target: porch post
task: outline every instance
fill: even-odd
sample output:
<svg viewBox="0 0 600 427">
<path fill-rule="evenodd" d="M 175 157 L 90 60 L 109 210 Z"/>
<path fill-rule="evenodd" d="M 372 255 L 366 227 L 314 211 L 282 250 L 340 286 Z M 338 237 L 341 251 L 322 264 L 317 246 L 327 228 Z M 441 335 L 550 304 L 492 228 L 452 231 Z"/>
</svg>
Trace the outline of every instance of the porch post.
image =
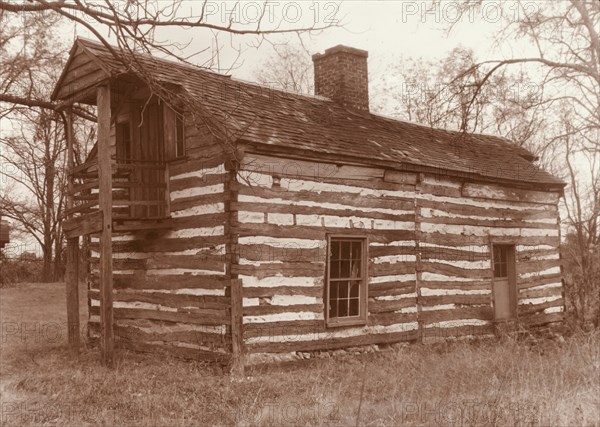
<svg viewBox="0 0 600 427">
<path fill-rule="evenodd" d="M 99 199 L 99 206 L 103 221 L 103 226 L 100 241 L 100 309 L 101 331 L 101 351 L 102 365 L 112 368 L 113 360 L 114 340 L 113 333 L 113 287 L 112 264 L 112 177 L 110 137 L 111 110 L 110 89 L 108 83 L 98 87 L 97 94 L 98 140 Z"/>
<path fill-rule="evenodd" d="M 79 316 L 79 295 L 78 291 L 79 281 L 79 238 L 76 237 L 67 239 L 67 256 L 65 277 L 66 289 L 68 341 L 70 349 L 73 354 L 78 354 L 79 350 L 79 335 L 80 331 Z M 68 170 L 66 207 L 70 210 L 73 206 L 73 177 L 72 173 L 74 165 L 73 154 L 74 137 L 73 132 L 73 118 L 72 109 L 68 108 L 66 112 L 66 130 L 65 128 L 67 147 L 67 170 Z"/>
</svg>

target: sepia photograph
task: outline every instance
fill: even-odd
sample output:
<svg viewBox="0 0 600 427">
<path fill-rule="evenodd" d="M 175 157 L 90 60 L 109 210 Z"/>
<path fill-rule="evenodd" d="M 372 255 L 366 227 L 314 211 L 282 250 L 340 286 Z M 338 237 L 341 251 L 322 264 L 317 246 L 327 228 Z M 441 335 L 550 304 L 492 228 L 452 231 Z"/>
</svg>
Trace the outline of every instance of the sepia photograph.
<svg viewBox="0 0 600 427">
<path fill-rule="evenodd" d="M 447 426 L 600 427 L 600 3 L 596 0 L 115 0 L 0 0 L 0 426 L 157 426 L 283 427 L 288 426 Z"/>
</svg>

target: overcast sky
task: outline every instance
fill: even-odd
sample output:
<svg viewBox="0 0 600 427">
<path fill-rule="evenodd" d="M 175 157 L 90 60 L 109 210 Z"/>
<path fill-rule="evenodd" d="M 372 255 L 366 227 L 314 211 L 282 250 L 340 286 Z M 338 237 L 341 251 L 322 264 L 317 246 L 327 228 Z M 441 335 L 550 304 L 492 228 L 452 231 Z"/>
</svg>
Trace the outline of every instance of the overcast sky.
<svg viewBox="0 0 600 427">
<path fill-rule="evenodd" d="M 449 0 L 442 1 L 441 6 L 435 10 L 428 10 L 425 1 L 347 1 L 341 2 L 275 1 L 265 4 L 262 0 L 239 2 L 209 1 L 204 8 L 209 23 L 226 26 L 231 19 L 235 28 L 256 28 L 258 17 L 262 15 L 261 29 L 318 26 L 335 26 L 318 33 L 301 37 L 309 53 L 321 52 L 330 47 L 341 44 L 369 51 L 369 66 L 373 81 L 388 63 L 401 57 L 423 57 L 429 59 L 441 58 L 457 46 L 472 48 L 478 59 L 495 59 L 499 57 L 509 57 L 529 49 L 528 43 L 505 43 L 499 46 L 494 43 L 493 37 L 499 27 L 500 18 L 529 12 L 517 9 L 517 3 L 503 0 L 503 15 L 498 1 L 488 1 L 482 9 L 473 11 L 449 35 L 445 32 L 449 24 L 456 21 L 457 13 L 456 2 Z M 219 38 L 221 68 L 227 69 L 233 65 L 232 74 L 238 78 L 253 80 L 255 70 L 274 51 L 270 43 L 263 41 L 258 49 L 252 47 L 260 41 L 254 36 L 230 36 L 222 33 Z M 185 51 L 189 54 L 205 48 L 214 48 L 215 42 L 213 34 L 207 31 L 171 29 L 158 33 L 158 39 L 190 45 Z M 199 16 L 202 2 L 185 0 L 177 13 L 182 16 Z M 81 26 L 71 27 L 66 31 L 67 40 L 76 35 L 94 38 L 90 32 Z M 297 41 L 297 37 L 293 34 L 268 37 L 271 42 Z M 208 53 L 192 59 L 200 64 L 208 57 Z M 237 58 L 240 47 L 244 53 Z"/>
</svg>

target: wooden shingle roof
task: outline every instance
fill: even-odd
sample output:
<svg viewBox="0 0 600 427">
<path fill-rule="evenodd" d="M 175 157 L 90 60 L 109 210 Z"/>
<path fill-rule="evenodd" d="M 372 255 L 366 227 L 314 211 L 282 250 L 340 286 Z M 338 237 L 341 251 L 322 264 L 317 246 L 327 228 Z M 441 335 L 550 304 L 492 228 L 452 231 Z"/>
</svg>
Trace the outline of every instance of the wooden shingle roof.
<svg viewBox="0 0 600 427">
<path fill-rule="evenodd" d="M 449 175 L 467 176 L 475 179 L 532 184 L 543 187 L 562 187 L 565 183 L 531 163 L 535 157 L 528 151 L 501 137 L 481 134 L 469 134 L 433 128 L 362 112 L 351 111 L 325 98 L 280 91 L 241 81 L 200 68 L 146 55 L 136 55 L 136 59 L 158 80 L 178 85 L 202 105 L 222 126 L 241 130 L 240 140 L 272 151 L 307 153 L 330 158 L 353 159 L 359 163 L 382 165 L 394 169 L 405 169 L 431 171 Z M 123 64 L 115 58 L 104 45 L 79 38 L 75 43 L 101 61 L 105 69 L 109 69 L 112 76 L 129 73 Z"/>
</svg>

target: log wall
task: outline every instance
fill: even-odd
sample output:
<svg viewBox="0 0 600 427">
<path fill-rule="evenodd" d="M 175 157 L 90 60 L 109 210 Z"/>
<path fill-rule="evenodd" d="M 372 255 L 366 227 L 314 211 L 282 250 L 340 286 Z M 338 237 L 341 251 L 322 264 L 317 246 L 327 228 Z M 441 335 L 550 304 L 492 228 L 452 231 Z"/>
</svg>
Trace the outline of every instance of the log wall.
<svg viewBox="0 0 600 427">
<path fill-rule="evenodd" d="M 493 313 L 491 243 L 507 243 L 516 245 L 517 313 L 520 321 L 527 324 L 541 324 L 561 319 L 563 307 L 559 252 L 558 193 L 511 189 L 507 187 L 460 182 L 445 176 L 425 176 L 417 186 L 417 205 L 416 212 L 420 230 L 417 236 L 421 255 L 419 289 L 419 301 L 424 338 L 437 338 L 458 335 L 483 335 L 493 332 Z"/>
<path fill-rule="evenodd" d="M 232 228 L 238 236 L 239 264 L 231 266 L 243 283 L 243 332 L 247 351 L 251 353 L 304 351 L 410 340 L 416 338 L 417 324 L 415 257 L 415 174 L 394 175 L 393 182 L 384 179 L 384 171 L 380 169 L 286 160 L 253 155 L 246 155 L 237 179 L 237 222 Z M 367 236 L 369 257 L 368 278 L 368 315 L 366 325 L 326 328 L 324 318 L 324 285 L 327 233 Z"/>
<path fill-rule="evenodd" d="M 117 345 L 137 350 L 167 352 L 191 358 L 226 361 L 231 350 L 229 275 L 227 268 L 226 246 L 227 238 L 225 234 L 228 196 L 225 187 L 228 174 L 225 168 L 225 157 L 217 148 L 201 150 L 197 148 L 207 143 L 207 136 L 190 125 L 186 130 L 189 158 L 170 164 L 170 206 L 173 228 L 115 234 L 113 238 L 114 297 L 115 337 Z M 91 266 L 89 300 L 90 306 L 90 333 L 93 337 L 97 330 L 98 320 L 98 237 L 91 236 Z"/>
<path fill-rule="evenodd" d="M 209 135 L 187 128 L 188 159 L 171 164 L 170 193 L 174 229 L 114 236 L 116 338 L 131 348 L 168 350 L 191 357 L 226 359 L 231 351 L 230 280 L 241 279 L 243 351 L 255 355 L 312 351 L 405 341 L 490 334 L 494 331 L 491 252 L 492 243 L 508 243 L 516 245 L 518 321 L 531 326 L 562 320 L 563 305 L 559 253 L 558 193 L 525 190 L 460 181 L 445 176 L 295 160 L 245 153 L 236 175 L 227 170 L 225 156 Z M 366 324 L 357 326 L 325 327 L 324 312 L 327 233 L 362 236 L 368 238 L 368 312 Z M 97 315 L 97 281 L 92 274 L 90 297 L 92 326 Z M 92 239 L 92 255 L 97 258 L 97 239 Z"/>
<path fill-rule="evenodd" d="M 444 176 L 385 171 L 381 169 L 316 163 L 247 154 L 237 178 L 237 222 L 232 228 L 238 236 L 239 261 L 231 267 L 243 282 L 244 339 L 248 353 L 307 351 L 417 339 L 429 339 L 490 334 L 494 332 L 491 251 L 491 243 L 510 243 L 516 246 L 518 314 L 521 323 L 535 325 L 561 320 L 563 307 L 559 252 L 558 193 L 525 190 L 456 181 Z M 369 250 L 368 313 L 366 326 L 325 327 L 324 280 L 326 272 L 326 233 L 363 235 L 367 237 Z"/>
</svg>

